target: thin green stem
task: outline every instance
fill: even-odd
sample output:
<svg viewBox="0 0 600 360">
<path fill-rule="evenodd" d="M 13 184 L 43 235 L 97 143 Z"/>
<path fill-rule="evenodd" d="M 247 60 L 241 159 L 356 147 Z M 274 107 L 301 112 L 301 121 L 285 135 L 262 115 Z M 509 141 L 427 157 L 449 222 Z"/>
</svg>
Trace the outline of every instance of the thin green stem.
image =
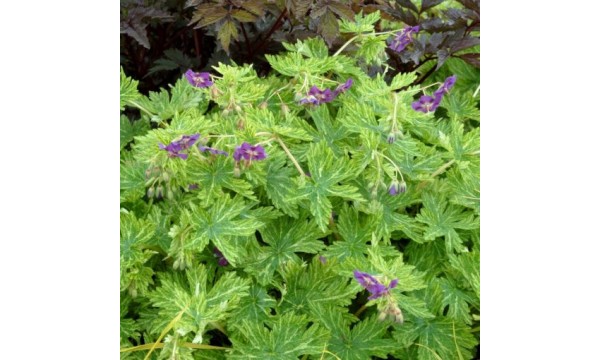
<svg viewBox="0 0 600 360">
<path fill-rule="evenodd" d="M 275 95 L 278 95 L 279 97 L 279 92 L 285 89 L 291 85 L 291 83 L 288 83 L 288 84 L 284 86 L 279 89 L 276 90 L 263 101 L 268 101 L 269 99 Z"/>
<path fill-rule="evenodd" d="M 432 178 L 442 173 L 452 165 L 456 162 L 455 161 L 453 158 L 452 160 L 448 162 L 443 165 L 433 173 L 432 174 L 431 176 Z"/>
<path fill-rule="evenodd" d="M 297 169 L 302 176 L 307 176 L 295 158 L 283 142 L 278 136 L 275 136 L 276 141 L 278 141 L 278 142 L 286 153 Z"/>
<path fill-rule="evenodd" d="M 367 309 L 367 304 L 365 304 L 359 308 L 359 309 L 354 315 L 357 317 L 363 312 Z"/>
<path fill-rule="evenodd" d="M 151 116 L 155 115 L 153 114 L 148 110 L 141 105 L 135 101 L 131 100 L 128 100 L 127 103 L 134 106 L 139 109 L 141 110 L 147 114 Z"/>
<path fill-rule="evenodd" d="M 389 34 L 395 33 L 399 31 L 400 30 L 391 30 L 393 31 L 389 31 L 377 33 L 364 34 L 362 33 L 355 36 L 350 39 L 332 55 L 334 57 L 338 55 L 348 46 L 355 40 L 360 37 L 365 36 L 373 36 Z"/>
<path fill-rule="evenodd" d="M 397 105 L 398 101 L 397 92 L 393 92 L 394 102 L 394 106 L 392 122 L 392 127 L 391 131 L 394 133 L 396 132 L 397 128 L 397 123 L 396 125 L 397 119 L 396 120 L 397 114 Z"/>
<path fill-rule="evenodd" d="M 391 158 L 390 158 L 384 154 L 380 152 L 377 153 L 379 154 L 389 161 L 396 170 L 400 175 L 401 178 L 403 182 L 405 181 L 403 177 L 402 173 L 400 169 Z"/>
</svg>

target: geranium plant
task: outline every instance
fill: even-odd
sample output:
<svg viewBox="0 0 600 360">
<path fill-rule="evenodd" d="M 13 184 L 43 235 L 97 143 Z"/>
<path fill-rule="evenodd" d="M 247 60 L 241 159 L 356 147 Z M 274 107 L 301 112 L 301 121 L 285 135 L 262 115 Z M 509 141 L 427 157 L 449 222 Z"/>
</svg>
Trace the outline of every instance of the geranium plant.
<svg viewBox="0 0 600 360">
<path fill-rule="evenodd" d="M 186 72 L 170 89 L 144 96 L 137 91 L 137 82 L 121 72 L 121 110 L 139 116 L 121 116 L 121 357 L 135 359 L 473 359 L 479 340 L 479 113 L 472 83 L 461 82 L 460 74 L 440 74 L 443 80 L 416 86 L 414 73 L 401 73 L 386 81 L 386 73 L 369 77 L 357 56 L 345 56 L 343 50 L 331 55 L 323 39 L 316 38 L 285 45 L 289 52 L 266 57 L 274 70 L 269 76 L 259 77 L 251 65 L 218 65 L 209 73 Z M 381 42 L 382 53 L 396 34 L 381 36 L 372 31 L 371 37 Z"/>
</svg>

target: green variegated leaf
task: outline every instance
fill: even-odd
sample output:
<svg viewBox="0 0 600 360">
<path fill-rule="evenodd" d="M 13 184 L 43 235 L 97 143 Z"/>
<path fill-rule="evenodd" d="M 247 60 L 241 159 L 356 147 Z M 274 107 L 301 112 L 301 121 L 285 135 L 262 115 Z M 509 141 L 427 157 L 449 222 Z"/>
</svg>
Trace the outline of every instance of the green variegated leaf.
<svg viewBox="0 0 600 360">
<path fill-rule="evenodd" d="M 325 330 L 316 324 L 306 327 L 306 317 L 290 314 L 285 314 L 270 322 L 270 327 L 264 326 L 262 322 L 256 322 L 243 319 L 236 326 L 237 330 L 231 337 L 233 345 L 233 351 L 229 357 L 231 359 L 295 360 L 301 355 L 320 355 L 323 348 L 329 336 Z"/>
<path fill-rule="evenodd" d="M 121 66 L 120 79 L 120 107 L 121 111 L 125 109 L 125 105 L 135 101 L 141 97 L 141 95 L 137 89 L 139 81 L 133 79 L 126 76 L 122 67 Z"/>
<path fill-rule="evenodd" d="M 363 16 L 363 12 L 362 11 L 354 16 L 354 21 L 350 21 L 346 19 L 342 18 L 340 22 L 340 31 L 343 33 L 357 33 L 370 32 L 374 30 L 374 24 L 380 20 L 381 16 L 379 11 L 376 11 L 369 14 Z"/>
<path fill-rule="evenodd" d="M 427 192 L 423 194 L 423 201 L 424 207 L 416 217 L 416 220 L 426 225 L 424 236 L 424 240 L 429 241 L 435 240 L 438 237 L 444 236 L 446 240 L 446 248 L 449 253 L 455 251 L 461 252 L 465 250 L 463 244 L 463 240 L 455 229 L 475 229 L 479 227 L 479 222 L 472 213 L 464 211 L 464 208 L 449 204 L 440 194 Z"/>
<path fill-rule="evenodd" d="M 334 309 L 329 309 L 329 311 L 323 311 L 320 315 L 320 320 L 331 332 L 331 339 L 327 347 L 329 352 L 324 354 L 322 358 L 330 360 L 337 359 L 354 360 L 371 359 L 375 356 L 382 358 L 386 358 L 388 354 L 397 348 L 397 344 L 392 339 L 384 339 L 383 335 L 386 331 L 386 327 L 384 323 L 376 318 L 378 316 L 371 316 L 355 324 L 351 331 L 349 328 L 349 322 L 342 319 L 342 315 Z"/>
<path fill-rule="evenodd" d="M 122 115 L 120 121 L 120 149 L 123 150 L 134 138 L 136 136 L 145 134 L 150 129 L 150 125 L 147 119 L 141 119 L 131 122 L 126 116 Z"/>
<path fill-rule="evenodd" d="M 346 199 L 359 201 L 363 200 L 356 187 L 349 185 L 339 185 L 339 183 L 353 175 L 355 169 L 349 166 L 347 161 L 341 157 L 336 159 L 333 153 L 325 142 L 320 142 L 311 146 L 308 153 L 308 166 L 310 174 L 310 179 L 305 181 L 298 190 L 300 196 L 308 200 L 311 213 L 315 216 L 318 226 L 324 231 L 327 227 L 331 215 L 332 205 L 329 197 L 334 196 Z"/>
</svg>

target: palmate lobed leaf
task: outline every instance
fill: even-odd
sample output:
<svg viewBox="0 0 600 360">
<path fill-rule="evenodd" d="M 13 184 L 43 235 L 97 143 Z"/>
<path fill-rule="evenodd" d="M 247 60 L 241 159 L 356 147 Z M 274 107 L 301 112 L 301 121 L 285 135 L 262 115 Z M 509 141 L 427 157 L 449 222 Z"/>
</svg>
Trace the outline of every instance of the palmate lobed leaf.
<svg viewBox="0 0 600 360">
<path fill-rule="evenodd" d="M 347 199 L 359 201 L 363 200 L 356 187 L 349 185 L 339 185 L 339 183 L 346 179 L 351 177 L 356 170 L 349 166 L 349 164 L 342 158 L 335 159 L 333 153 L 329 147 L 325 142 L 322 141 L 311 146 L 308 153 L 308 167 L 311 175 L 309 180 L 305 181 L 303 185 L 299 186 L 298 192 L 300 197 L 308 199 L 310 211 L 315 218 L 318 225 L 322 230 L 326 229 L 331 215 L 332 205 L 329 197 L 335 196 Z"/>
<path fill-rule="evenodd" d="M 233 359 L 296 360 L 302 355 L 315 355 L 320 354 L 328 337 L 325 329 L 315 324 L 306 327 L 306 317 L 295 315 L 290 313 L 278 317 L 274 320 L 268 322 L 269 329 L 261 322 L 254 322 L 243 319 L 236 325 L 237 331 L 230 337 L 233 344 L 233 351 L 228 358 Z"/>
<path fill-rule="evenodd" d="M 316 255 L 310 263 L 288 262 L 281 268 L 281 274 L 285 285 L 281 287 L 282 297 L 277 309 L 278 313 L 286 313 L 305 314 L 312 320 L 317 320 L 325 307 L 333 307 L 339 312 L 345 311 L 345 307 L 349 305 L 356 292 L 354 284 L 350 283 L 346 274 L 342 274 L 335 265 L 335 261 L 325 259 L 325 264 Z"/>
<path fill-rule="evenodd" d="M 474 214 L 460 207 L 450 204 L 445 200 L 444 196 L 436 193 L 425 192 L 423 195 L 423 201 L 424 207 L 416 217 L 416 220 L 427 225 L 424 235 L 425 240 L 431 241 L 440 236 L 444 236 L 446 241 L 446 248 L 449 253 L 456 251 L 461 252 L 465 251 L 462 239 L 455 229 L 477 229 L 479 225 L 478 219 L 475 218 Z"/>
<path fill-rule="evenodd" d="M 394 351 L 399 345 L 392 339 L 382 337 L 387 331 L 387 327 L 383 325 L 381 321 L 375 316 L 371 316 L 359 322 L 350 330 L 350 321 L 343 318 L 341 313 L 335 309 L 326 309 L 319 314 L 319 320 L 331 333 L 331 338 L 327 345 L 327 351 L 321 358 L 331 360 L 335 359 L 354 360 L 372 359 L 375 356 L 382 358 L 386 358 L 388 354 Z"/>
<path fill-rule="evenodd" d="M 127 77 L 122 67 L 121 66 L 120 75 L 120 107 L 122 112 L 124 110 L 124 106 L 132 101 L 134 101 L 141 97 L 141 95 L 137 89 L 139 81 L 133 79 L 129 77 Z"/>
</svg>

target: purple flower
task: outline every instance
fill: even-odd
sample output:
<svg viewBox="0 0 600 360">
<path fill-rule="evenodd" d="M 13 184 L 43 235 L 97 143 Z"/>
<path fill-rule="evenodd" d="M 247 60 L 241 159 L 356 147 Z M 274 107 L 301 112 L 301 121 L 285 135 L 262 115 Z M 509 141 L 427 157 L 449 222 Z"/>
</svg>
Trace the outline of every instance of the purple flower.
<svg viewBox="0 0 600 360">
<path fill-rule="evenodd" d="M 427 95 L 422 95 L 419 100 L 412 103 L 411 105 L 414 110 L 426 113 L 433 111 L 435 111 L 440 104 L 441 100 L 441 96 L 432 97 Z"/>
<path fill-rule="evenodd" d="M 179 157 L 184 160 L 189 156 L 186 154 L 181 154 L 180 152 L 189 148 L 199 139 L 200 133 L 191 135 L 183 135 L 180 140 L 172 141 L 169 145 L 165 145 L 159 142 L 159 148 L 168 152 L 168 156 L 172 158 Z"/>
<path fill-rule="evenodd" d="M 441 97 L 445 94 L 449 93 L 450 90 L 454 85 L 456 81 L 456 75 L 455 75 L 448 77 L 440 87 L 434 93 L 435 98 L 439 97 L 441 102 Z"/>
<path fill-rule="evenodd" d="M 329 89 L 320 90 L 317 86 L 312 86 L 308 93 L 307 97 L 301 99 L 300 104 L 310 103 L 314 105 L 319 105 L 323 103 L 327 103 L 332 101 L 336 95 Z"/>
<path fill-rule="evenodd" d="M 344 84 L 340 84 L 334 91 L 334 95 L 337 96 L 337 95 L 346 91 L 352 86 L 353 82 L 352 78 L 349 78 Z"/>
<path fill-rule="evenodd" d="M 221 155 L 228 156 L 228 153 L 225 151 L 216 149 L 209 147 L 204 146 L 200 144 L 199 143 L 198 148 L 201 151 L 199 152 L 203 152 L 207 151 L 214 155 Z"/>
<path fill-rule="evenodd" d="M 408 44 L 412 42 L 413 38 L 412 39 L 413 34 L 419 32 L 419 26 L 415 26 L 413 27 L 409 26 L 404 29 L 398 33 L 397 33 L 389 46 L 390 48 L 398 53 L 405 49 Z"/>
<path fill-rule="evenodd" d="M 213 83 L 210 79 L 210 75 L 208 72 L 204 72 L 198 73 L 194 72 L 190 69 L 189 69 L 185 72 L 185 76 L 190 83 L 192 85 L 196 87 L 203 88 L 213 85 Z"/>
<path fill-rule="evenodd" d="M 218 259 L 218 265 L 221 266 L 225 266 L 229 265 L 229 264 L 228 260 L 224 257 L 223 253 L 216 247 L 214 247 L 213 252 L 214 256 Z"/>
<path fill-rule="evenodd" d="M 323 264 L 326 264 L 327 260 L 324 256 L 320 255 L 319 257 L 319 261 Z"/>
<path fill-rule="evenodd" d="M 397 286 L 398 282 L 398 278 L 391 281 L 388 287 L 385 286 L 379 282 L 376 278 L 369 274 L 354 270 L 354 277 L 360 284 L 372 294 L 368 298 L 369 300 L 373 300 L 385 295 L 389 295 L 389 290 Z"/>
<path fill-rule="evenodd" d="M 242 158 L 248 161 L 261 160 L 266 158 L 265 150 L 262 146 L 258 145 L 253 146 L 246 142 L 243 143 L 243 144 L 235 149 L 233 157 L 235 161 L 240 161 Z"/>
<path fill-rule="evenodd" d="M 188 185 L 188 190 L 195 190 L 199 188 L 199 185 L 195 183 L 193 184 Z"/>
</svg>

